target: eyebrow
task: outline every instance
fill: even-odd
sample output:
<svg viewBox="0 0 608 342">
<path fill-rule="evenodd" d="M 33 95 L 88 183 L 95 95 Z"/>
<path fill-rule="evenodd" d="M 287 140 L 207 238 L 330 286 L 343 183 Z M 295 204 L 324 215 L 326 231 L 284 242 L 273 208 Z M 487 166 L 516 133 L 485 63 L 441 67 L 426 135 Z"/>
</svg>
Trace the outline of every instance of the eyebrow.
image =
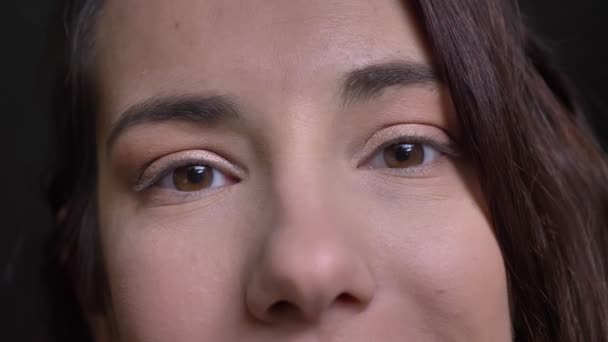
<svg viewBox="0 0 608 342">
<path fill-rule="evenodd" d="M 366 101 L 382 94 L 382 92 L 388 88 L 395 86 L 424 85 L 435 86 L 441 81 L 432 67 L 424 63 L 405 60 L 396 60 L 388 62 L 366 66 L 359 69 L 354 70 L 346 74 L 342 89 L 342 97 L 345 104 L 361 101 Z"/>
<path fill-rule="evenodd" d="M 193 96 L 167 96 L 150 99 L 134 105 L 127 109 L 112 126 L 106 142 L 106 152 L 110 154 L 114 144 L 120 135 L 130 128 L 141 124 L 168 121 L 186 121 L 210 125 L 226 121 L 237 120 L 242 117 L 236 104 L 230 97 L 221 95 L 209 96 L 191 95 Z M 388 62 L 368 65 L 348 72 L 344 75 L 341 87 L 344 104 L 366 101 L 380 95 L 385 89 L 396 86 L 406 86 L 419 84 L 435 86 L 439 82 L 439 78 L 430 66 L 422 63 L 403 60 L 396 60 Z"/>
<path fill-rule="evenodd" d="M 230 98 L 226 96 L 209 96 L 207 97 L 194 95 L 192 96 L 169 96 L 150 99 L 132 106 L 120 116 L 119 120 L 111 127 L 110 132 L 106 141 L 106 151 L 110 152 L 118 137 L 128 129 L 135 126 L 147 123 L 171 121 L 183 121 L 199 123 L 209 125 L 215 124 L 221 121 L 236 120 L 240 118 L 238 108 Z"/>
</svg>

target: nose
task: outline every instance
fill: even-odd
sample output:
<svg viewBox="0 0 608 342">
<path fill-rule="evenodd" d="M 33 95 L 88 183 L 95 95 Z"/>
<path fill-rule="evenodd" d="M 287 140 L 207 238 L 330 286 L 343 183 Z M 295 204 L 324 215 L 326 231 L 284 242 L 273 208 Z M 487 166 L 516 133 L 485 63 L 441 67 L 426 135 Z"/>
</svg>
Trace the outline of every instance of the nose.
<svg viewBox="0 0 608 342">
<path fill-rule="evenodd" d="M 281 225 L 269 234 L 259 255 L 246 286 L 246 304 L 250 315 L 261 322 L 273 324 L 288 321 L 317 322 L 328 314 L 344 316 L 353 315 L 362 311 L 367 307 L 373 297 L 375 284 L 371 273 L 365 262 L 364 257 L 350 241 L 344 229 L 336 229 L 337 225 L 318 219 L 324 215 L 298 215 L 299 219 L 293 219 Z M 317 219 L 307 219 L 312 216 Z"/>
</svg>

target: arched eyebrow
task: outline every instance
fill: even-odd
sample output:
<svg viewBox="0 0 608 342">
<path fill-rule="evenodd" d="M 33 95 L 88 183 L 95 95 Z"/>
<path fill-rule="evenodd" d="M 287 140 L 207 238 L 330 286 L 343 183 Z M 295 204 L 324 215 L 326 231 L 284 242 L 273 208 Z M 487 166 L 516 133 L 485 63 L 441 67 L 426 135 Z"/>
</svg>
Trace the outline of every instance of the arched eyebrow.
<svg viewBox="0 0 608 342">
<path fill-rule="evenodd" d="M 353 102 L 367 101 L 374 97 L 381 95 L 385 89 L 395 86 L 424 85 L 435 87 L 439 84 L 440 80 L 432 67 L 424 63 L 405 60 L 395 60 L 388 62 L 370 65 L 348 72 L 345 76 L 342 88 L 342 98 L 345 104 L 349 104 Z"/>
<path fill-rule="evenodd" d="M 210 125 L 228 121 L 235 121 L 242 117 L 241 112 L 233 100 L 227 96 L 211 96 L 192 95 L 188 96 L 167 96 L 149 99 L 132 106 L 121 115 L 117 121 L 111 128 L 106 143 L 106 150 L 109 155 L 118 137 L 130 128 L 145 123 L 171 121 L 186 121 Z M 367 65 L 353 70 L 343 75 L 341 87 L 341 97 L 345 105 L 368 100 L 381 94 L 385 89 L 396 86 L 423 85 L 437 86 L 439 79 L 431 67 L 422 63 L 403 60 L 395 60 L 388 62 Z"/>
<path fill-rule="evenodd" d="M 173 121 L 185 121 L 210 125 L 226 121 L 238 120 L 241 116 L 237 107 L 231 99 L 227 96 L 204 96 L 193 95 L 189 96 L 167 96 L 150 99 L 134 105 L 120 115 L 116 123 L 112 125 L 110 132 L 106 141 L 106 150 L 109 155 L 118 137 L 130 128 L 139 125 L 147 123 Z"/>
</svg>

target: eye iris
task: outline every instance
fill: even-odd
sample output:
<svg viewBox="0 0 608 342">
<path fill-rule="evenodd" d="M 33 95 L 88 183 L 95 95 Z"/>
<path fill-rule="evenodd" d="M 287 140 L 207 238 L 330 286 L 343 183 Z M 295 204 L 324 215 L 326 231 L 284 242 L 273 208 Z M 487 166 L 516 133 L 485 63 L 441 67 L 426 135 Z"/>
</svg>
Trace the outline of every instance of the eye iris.
<svg viewBox="0 0 608 342">
<path fill-rule="evenodd" d="M 173 182 L 177 190 L 182 191 L 197 191 L 208 187 L 212 184 L 213 178 L 213 172 L 211 168 L 201 165 L 192 165 L 183 167 L 175 169 L 173 176 Z"/>
<path fill-rule="evenodd" d="M 384 154 L 384 158 L 386 163 L 389 168 L 403 168 L 415 166 L 422 164 L 424 160 L 424 152 L 422 146 L 419 144 L 413 144 L 404 143 L 393 145 L 385 149 Z"/>
</svg>

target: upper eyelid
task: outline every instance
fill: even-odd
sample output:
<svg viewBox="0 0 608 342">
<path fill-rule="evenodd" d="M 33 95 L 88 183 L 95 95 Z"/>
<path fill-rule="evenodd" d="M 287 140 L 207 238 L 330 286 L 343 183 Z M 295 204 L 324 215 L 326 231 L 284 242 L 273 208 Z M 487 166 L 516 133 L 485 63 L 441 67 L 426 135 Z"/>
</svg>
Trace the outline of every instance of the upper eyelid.
<svg viewBox="0 0 608 342">
<path fill-rule="evenodd" d="M 376 148 L 376 151 L 386 148 L 393 145 L 401 143 L 420 144 L 429 146 L 437 150 L 442 153 L 457 156 L 459 152 L 452 142 L 446 143 L 440 143 L 436 140 L 426 136 L 418 135 L 403 135 L 390 140 L 382 144 Z"/>
<path fill-rule="evenodd" d="M 152 161 L 145 166 L 134 183 L 133 189 L 136 193 L 146 189 L 154 184 L 164 177 L 175 168 L 189 165 L 197 163 L 203 164 L 242 179 L 244 176 L 244 171 L 238 166 L 215 153 L 208 151 L 197 150 L 174 153 L 158 158 Z"/>
<path fill-rule="evenodd" d="M 421 136 L 405 136 L 390 140 L 382 144 L 374 149 L 372 153 L 366 156 L 358 165 L 359 168 L 367 164 L 378 153 L 384 149 L 390 146 L 398 143 L 402 141 L 405 143 L 410 143 L 427 145 L 435 149 L 442 155 L 446 155 L 457 156 L 450 151 L 453 151 L 451 147 L 445 146 L 429 139 Z M 426 169 L 428 166 L 416 166 L 405 169 L 399 169 L 398 173 L 402 174 L 406 173 L 411 174 L 415 174 L 421 169 Z M 404 140 L 409 139 L 406 141 Z"/>
<path fill-rule="evenodd" d="M 447 144 L 440 144 L 425 137 L 421 136 L 406 136 L 404 137 L 396 138 L 383 144 L 376 148 L 372 154 L 365 158 L 361 164 L 357 167 L 361 168 L 369 162 L 379 152 L 388 147 L 405 139 L 409 139 L 404 143 L 413 143 L 426 145 L 436 149 L 438 151 L 439 155 L 438 159 L 428 164 L 423 164 L 405 168 L 374 168 L 369 166 L 370 169 L 382 171 L 382 172 L 402 177 L 410 177 L 417 178 L 429 176 L 433 169 L 446 161 L 446 158 L 453 157 L 459 157 L 460 153 L 457 147 L 448 146 Z"/>
<path fill-rule="evenodd" d="M 236 178 L 244 179 L 247 173 L 245 168 L 238 164 L 233 162 L 231 158 L 225 158 L 219 154 L 208 150 L 198 149 L 171 153 L 155 159 L 142 166 L 131 184 L 135 192 L 140 192 L 161 179 L 173 168 L 199 162 L 224 172 L 233 174 Z M 366 162 L 379 150 L 400 142 L 426 144 L 445 154 L 456 156 L 460 155 L 459 147 L 446 131 L 440 128 L 434 127 L 433 129 L 439 131 L 445 138 L 439 139 L 437 134 L 420 133 L 428 129 L 420 128 L 425 124 L 397 124 L 382 129 L 371 135 L 360 152 L 355 155 L 355 163 L 357 167 Z M 393 130 L 397 133 L 388 133 L 383 135 L 393 136 L 392 138 L 374 139 L 377 133 Z M 166 159 L 170 160 L 157 166 L 156 165 Z M 407 128 L 399 128 L 402 126 L 410 126 Z M 148 170 L 152 167 L 156 170 Z M 443 144 L 440 140 L 444 140 Z"/>
<path fill-rule="evenodd" d="M 432 128 L 427 125 L 419 124 L 399 124 L 386 127 L 376 132 L 368 138 L 362 149 L 354 156 L 357 167 L 362 166 L 379 151 L 394 144 L 401 143 L 411 143 L 424 144 L 436 149 L 441 153 L 455 157 L 461 156 L 461 150 L 459 144 L 446 132 L 442 129 L 433 126 Z M 431 130 L 430 133 L 425 131 Z"/>
</svg>

